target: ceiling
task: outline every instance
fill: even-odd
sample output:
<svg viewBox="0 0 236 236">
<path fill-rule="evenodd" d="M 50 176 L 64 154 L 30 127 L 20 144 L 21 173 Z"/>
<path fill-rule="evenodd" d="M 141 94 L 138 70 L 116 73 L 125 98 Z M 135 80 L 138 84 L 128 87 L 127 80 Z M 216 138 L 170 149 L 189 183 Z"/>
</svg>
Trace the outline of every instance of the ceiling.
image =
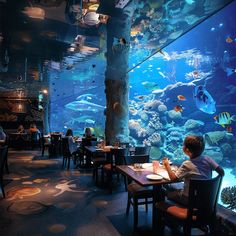
<svg viewBox="0 0 236 236">
<path fill-rule="evenodd" d="M 0 0 L 0 30 L 1 62 L 0 79 L 5 78 L 16 78 L 15 74 L 24 74 L 25 66 L 31 67 L 33 72 L 39 75 L 50 60 L 57 62 L 62 62 L 60 68 L 61 72 L 69 69 L 79 63 L 81 68 L 88 63 L 85 62 L 96 55 L 97 64 L 101 61 L 105 61 L 104 53 L 106 49 L 106 25 L 98 22 L 94 25 L 91 25 L 91 18 L 88 24 L 81 21 L 81 4 L 80 0 L 8 0 Z M 131 38 L 126 40 L 130 45 L 130 66 L 129 71 L 141 63 L 154 54 L 159 52 L 162 53 L 161 49 L 168 45 L 232 1 L 232 0 L 151 0 L 144 1 L 140 0 L 131 0 L 129 1 L 124 1 L 125 9 L 131 6 L 135 7 L 135 11 L 132 23 Z M 118 17 L 124 9 L 116 7 L 119 1 L 115 0 L 100 0 L 100 5 L 97 12 L 114 17 Z M 36 19 L 28 16 L 26 13 L 31 7 L 40 9 Z M 83 7 L 88 9 L 88 5 L 98 3 L 98 0 L 83 0 Z M 70 51 L 71 45 L 78 40 L 82 42 L 82 46 L 73 51 Z M 75 39 L 77 35 L 81 35 L 79 39 Z M 101 71 L 95 72 L 100 75 Z"/>
</svg>

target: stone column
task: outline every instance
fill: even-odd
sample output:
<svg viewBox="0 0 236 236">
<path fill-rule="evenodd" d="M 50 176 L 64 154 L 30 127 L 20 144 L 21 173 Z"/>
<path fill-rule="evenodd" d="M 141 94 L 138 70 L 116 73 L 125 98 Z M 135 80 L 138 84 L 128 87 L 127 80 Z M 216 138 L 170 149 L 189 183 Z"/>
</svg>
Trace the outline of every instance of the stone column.
<svg viewBox="0 0 236 236">
<path fill-rule="evenodd" d="M 129 138 L 129 129 L 128 125 L 129 117 L 129 108 L 128 104 L 129 98 L 129 83 L 127 71 L 128 69 L 128 64 L 129 48 L 131 25 L 131 18 L 133 13 L 131 5 L 127 10 L 123 9 L 122 14 L 115 16 L 111 16 L 107 23 L 107 51 L 106 55 L 107 59 L 107 65 L 105 75 L 105 82 L 106 104 L 106 111 L 105 134 L 107 143 L 113 144 L 116 139 L 118 139 L 122 142 L 128 142 Z M 125 42 L 119 42 L 120 39 L 125 39 Z"/>
</svg>

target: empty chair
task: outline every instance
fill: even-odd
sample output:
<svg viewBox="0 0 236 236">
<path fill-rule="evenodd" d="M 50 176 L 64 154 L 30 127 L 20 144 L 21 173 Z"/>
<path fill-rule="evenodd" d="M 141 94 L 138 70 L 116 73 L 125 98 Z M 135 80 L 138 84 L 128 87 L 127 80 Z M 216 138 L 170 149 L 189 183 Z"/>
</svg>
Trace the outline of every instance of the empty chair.
<svg viewBox="0 0 236 236">
<path fill-rule="evenodd" d="M 219 193 L 222 180 L 222 176 L 218 175 L 217 177 L 210 179 L 190 179 L 188 202 L 188 206 L 184 206 L 171 201 L 163 202 L 159 202 L 156 204 L 159 214 L 158 220 L 159 228 L 163 230 L 164 224 L 179 225 L 183 226 L 185 236 L 186 235 L 191 235 L 191 228 L 201 228 L 208 229 L 208 225 L 213 236 L 214 235 L 216 212 L 217 201 Z"/>
<path fill-rule="evenodd" d="M 70 165 L 70 160 L 72 156 L 71 151 L 70 153 L 69 146 L 68 137 L 64 137 L 63 139 L 62 137 L 62 152 L 63 158 L 62 167 L 63 169 L 66 165 L 67 163 L 67 169 L 69 169 Z"/>
<path fill-rule="evenodd" d="M 8 148 L 7 146 L 3 146 L 1 147 L 0 148 L 0 185 L 2 192 L 3 198 L 5 198 L 5 194 L 4 190 L 3 179 L 4 166 L 6 165 L 7 156 L 7 152 Z"/>
<path fill-rule="evenodd" d="M 62 140 L 61 134 L 51 134 L 51 156 L 56 156 L 61 154 L 61 138 Z"/>
<path fill-rule="evenodd" d="M 138 146 L 134 148 L 134 151 L 131 151 L 131 155 L 143 155 L 147 154 L 145 155 L 150 155 L 151 146 Z"/>
<path fill-rule="evenodd" d="M 126 210 L 126 214 L 130 213 L 129 212 L 130 206 L 132 203 L 133 207 L 133 218 L 134 220 L 133 227 L 135 231 L 138 225 L 138 206 L 141 205 L 145 204 L 146 210 L 147 213 L 148 209 L 148 204 L 153 203 L 153 191 L 151 187 L 144 187 L 135 182 L 131 182 L 128 186 L 127 188 L 128 192 L 127 206 Z M 126 159 L 126 163 L 129 165 L 136 163 L 145 163 L 149 162 L 149 155 L 133 155 L 131 156 L 127 156 Z"/>
<path fill-rule="evenodd" d="M 116 174 L 117 174 L 117 178 L 119 178 L 119 174 L 117 171 L 116 166 L 119 165 L 125 165 L 126 163 L 126 161 L 125 157 L 126 157 L 128 153 L 128 149 L 126 148 L 119 148 L 114 149 L 111 149 L 111 150 L 108 157 L 109 164 L 107 164 L 103 165 L 103 170 L 106 174 L 107 176 L 107 180 L 109 187 L 110 193 L 112 193 L 112 183 L 113 175 Z M 102 177 L 103 179 L 103 175 L 102 173 Z M 126 185 L 126 180 L 125 183 Z"/>
</svg>

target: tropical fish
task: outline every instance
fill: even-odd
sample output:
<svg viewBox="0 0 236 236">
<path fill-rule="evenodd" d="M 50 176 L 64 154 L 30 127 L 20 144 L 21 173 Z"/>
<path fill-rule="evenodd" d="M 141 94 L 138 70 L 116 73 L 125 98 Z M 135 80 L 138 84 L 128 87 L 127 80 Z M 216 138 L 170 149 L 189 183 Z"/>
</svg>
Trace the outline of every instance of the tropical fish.
<svg viewBox="0 0 236 236">
<path fill-rule="evenodd" d="M 143 100 L 144 98 L 144 96 L 142 95 L 137 95 L 139 96 L 134 97 L 139 100 Z"/>
<path fill-rule="evenodd" d="M 209 114 L 214 114 L 216 111 L 215 105 L 215 101 L 214 100 L 210 94 L 205 88 L 204 86 L 200 85 L 201 86 L 196 86 L 193 92 L 193 97 L 195 101 L 197 108 L 202 111 Z"/>
<path fill-rule="evenodd" d="M 233 74 L 234 73 L 236 73 L 236 69 L 232 68 L 226 68 L 225 70 L 227 74 L 227 76 L 229 76 Z"/>
<path fill-rule="evenodd" d="M 177 96 L 178 100 L 182 101 L 186 101 L 186 100 L 185 96 L 181 95 L 179 95 Z"/>
<path fill-rule="evenodd" d="M 233 128 L 230 126 L 229 125 L 226 129 L 226 130 L 228 133 L 232 133 L 233 132 Z"/>
<path fill-rule="evenodd" d="M 145 81 L 146 82 L 142 82 L 142 85 L 147 89 L 151 91 L 154 90 L 159 89 L 159 87 L 157 83 L 153 82 Z"/>
<path fill-rule="evenodd" d="M 231 116 L 230 116 L 229 112 L 224 112 L 220 113 L 217 117 L 216 115 L 214 118 L 217 124 L 221 125 L 224 129 L 225 125 L 227 125 L 231 124 L 232 121 L 236 121 L 236 117 L 235 115 Z"/>
<path fill-rule="evenodd" d="M 181 105 L 177 105 L 174 107 L 174 111 L 179 112 L 183 112 L 183 107 Z"/>
<path fill-rule="evenodd" d="M 227 37 L 226 40 L 227 43 L 232 43 L 233 41 L 231 37 Z"/>
</svg>

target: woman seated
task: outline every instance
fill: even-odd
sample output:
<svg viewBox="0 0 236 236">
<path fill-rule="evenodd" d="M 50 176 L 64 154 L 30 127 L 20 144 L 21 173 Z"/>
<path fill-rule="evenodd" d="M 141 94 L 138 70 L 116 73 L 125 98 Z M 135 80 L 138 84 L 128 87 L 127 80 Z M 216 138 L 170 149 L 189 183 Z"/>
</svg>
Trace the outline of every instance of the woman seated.
<svg viewBox="0 0 236 236">
<path fill-rule="evenodd" d="M 72 129 L 68 129 L 65 136 L 66 137 L 68 138 L 69 150 L 72 155 L 74 159 L 74 163 L 76 166 L 79 157 L 81 156 L 81 151 L 77 146 L 77 142 L 76 144 L 75 140 L 73 136 L 73 132 Z"/>
<path fill-rule="evenodd" d="M 22 133 L 26 133 L 26 132 L 23 125 L 19 125 L 18 130 L 17 128 L 17 133 L 22 134 Z"/>
<path fill-rule="evenodd" d="M 77 151 L 77 145 L 74 140 L 73 133 L 72 129 L 68 129 L 65 136 L 68 138 L 69 148 L 71 154 L 72 154 Z"/>
<path fill-rule="evenodd" d="M 2 126 L 0 126 L 0 145 L 4 145 L 6 142 L 6 135 L 4 131 L 3 130 Z"/>
</svg>

